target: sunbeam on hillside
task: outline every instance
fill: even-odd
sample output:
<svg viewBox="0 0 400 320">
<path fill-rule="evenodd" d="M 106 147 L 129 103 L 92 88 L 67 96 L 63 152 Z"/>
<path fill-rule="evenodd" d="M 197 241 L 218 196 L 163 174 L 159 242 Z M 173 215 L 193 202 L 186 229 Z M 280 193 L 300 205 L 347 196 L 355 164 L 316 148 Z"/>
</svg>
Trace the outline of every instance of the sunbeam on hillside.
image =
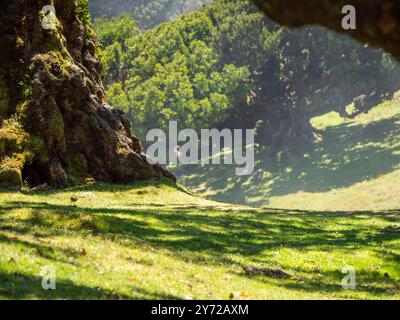
<svg viewBox="0 0 400 320">
<path fill-rule="evenodd" d="M 247 204 L 278 208 L 313 210 L 381 210 L 400 207 L 400 185 L 398 181 L 400 174 L 400 101 L 396 99 L 382 103 L 375 107 L 366 115 L 360 115 L 353 119 L 343 119 L 337 113 L 333 112 L 311 119 L 313 126 L 320 131 L 320 136 L 312 145 L 301 145 L 281 151 L 283 160 L 271 157 L 267 150 L 260 150 L 256 156 L 257 165 L 254 174 L 249 177 L 235 177 L 233 166 L 186 166 L 173 169 L 182 183 L 204 196 L 217 200 L 240 204 Z"/>
</svg>

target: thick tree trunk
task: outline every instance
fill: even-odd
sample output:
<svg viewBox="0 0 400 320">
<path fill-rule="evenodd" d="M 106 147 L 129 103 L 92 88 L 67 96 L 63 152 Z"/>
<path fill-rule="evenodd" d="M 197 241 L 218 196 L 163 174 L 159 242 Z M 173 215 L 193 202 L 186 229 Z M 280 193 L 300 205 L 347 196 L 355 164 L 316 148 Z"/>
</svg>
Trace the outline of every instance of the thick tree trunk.
<svg viewBox="0 0 400 320">
<path fill-rule="evenodd" d="M 269 18 L 281 24 L 294 27 L 315 24 L 327 27 L 332 30 L 347 34 L 362 42 L 385 49 L 400 61 L 400 2 L 397 0 L 292 0 L 253 0 L 266 14 Z M 344 30 L 341 23 L 343 18 L 342 9 L 345 5 L 352 5 L 356 8 L 357 14 L 357 26 L 356 30 Z"/>
<path fill-rule="evenodd" d="M 157 165 L 151 165 L 147 162 L 141 145 L 138 139 L 131 135 L 129 122 L 123 114 L 109 106 L 105 101 L 98 51 L 98 44 L 88 17 L 84 0 L 2 0 L 0 4 L 0 39 L 1 43 L 0 62 L 0 185 L 20 186 L 25 177 L 32 184 L 47 183 L 52 186 L 63 187 L 71 183 L 79 183 L 87 179 L 92 179 L 110 182 L 125 183 L 145 179 L 167 177 L 174 179 L 173 175 Z M 42 23 L 43 18 L 42 7 L 51 4 L 56 8 L 56 29 L 44 29 Z"/>
</svg>

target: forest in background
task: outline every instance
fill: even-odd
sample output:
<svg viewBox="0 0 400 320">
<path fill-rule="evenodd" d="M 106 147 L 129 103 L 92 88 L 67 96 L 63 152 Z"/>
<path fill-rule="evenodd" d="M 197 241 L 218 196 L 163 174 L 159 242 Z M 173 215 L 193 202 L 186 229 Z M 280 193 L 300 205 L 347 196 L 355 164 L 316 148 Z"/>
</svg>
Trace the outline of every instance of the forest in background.
<svg viewBox="0 0 400 320">
<path fill-rule="evenodd" d="M 193 128 L 198 131 L 202 128 L 252 128 L 256 134 L 256 169 L 251 177 L 235 177 L 231 167 L 222 165 L 217 167 L 187 166 L 170 167 L 182 183 L 204 196 L 232 203 L 263 205 L 278 207 L 327 209 L 332 208 L 380 208 L 387 203 L 397 204 L 397 198 L 373 190 L 389 189 L 396 192 L 392 182 L 396 175 L 397 145 L 396 111 L 399 104 L 391 98 L 399 88 L 400 65 L 386 52 L 355 41 L 349 37 L 315 26 L 292 29 L 275 23 L 266 18 L 251 1 L 232 1 L 216 0 L 210 4 L 149 28 L 143 28 L 130 12 L 112 17 L 94 19 L 99 39 L 103 47 L 103 63 L 107 96 L 111 104 L 124 111 L 132 124 L 132 131 L 144 141 L 146 133 L 151 128 L 167 129 L 169 121 L 176 120 L 180 128 Z M 379 133 L 380 121 L 388 133 Z M 394 115 L 392 120 L 384 124 L 382 120 Z M 362 126 L 358 132 L 350 126 Z M 354 201 L 354 193 L 360 196 Z"/>
<path fill-rule="evenodd" d="M 183 13 L 197 9 L 203 5 L 211 2 L 211 0 L 157 0 L 153 1 L 143 0 L 90 0 L 89 3 L 92 18 L 101 17 L 112 17 L 121 15 L 125 13 L 129 12 L 141 28 L 151 28 L 162 22 L 167 21 Z"/>
<path fill-rule="evenodd" d="M 252 128 L 256 130 L 258 144 L 278 150 L 289 145 L 312 142 L 321 133 L 309 123 L 312 117 L 335 111 L 345 118 L 352 118 L 361 113 L 366 113 L 374 106 L 391 97 L 399 87 L 400 68 L 389 55 L 378 49 L 372 49 L 349 38 L 317 27 L 308 27 L 298 30 L 280 26 L 264 17 L 250 1 L 232 1 L 216 0 L 211 4 L 145 31 L 130 13 L 110 18 L 95 18 L 95 24 L 99 39 L 103 47 L 103 62 L 107 95 L 111 104 L 127 113 L 135 133 L 143 139 L 147 131 L 152 128 L 167 128 L 169 120 L 176 120 L 181 128 Z"/>
</svg>

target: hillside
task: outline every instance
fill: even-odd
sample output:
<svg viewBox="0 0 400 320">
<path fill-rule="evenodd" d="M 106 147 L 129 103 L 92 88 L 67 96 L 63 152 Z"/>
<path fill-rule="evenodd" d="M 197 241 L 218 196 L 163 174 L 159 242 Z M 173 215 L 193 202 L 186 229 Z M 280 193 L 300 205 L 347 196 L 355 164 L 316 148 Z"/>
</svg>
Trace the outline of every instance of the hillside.
<svg viewBox="0 0 400 320">
<path fill-rule="evenodd" d="M 76 0 L 54 1 L 37 0 L 21 1 L 3 0 L 0 5 L 0 181 L 0 299 L 148 299 L 167 300 L 334 299 L 400 299 L 400 90 L 400 71 L 398 41 L 388 45 L 356 33 L 354 37 L 380 45 L 376 49 L 314 25 L 293 30 L 289 1 L 282 9 L 282 26 L 274 2 L 262 9 L 273 21 L 265 17 L 253 0 Z M 204 151 L 221 150 L 216 142 L 207 148 L 205 139 L 190 149 L 178 145 L 209 128 L 225 129 L 226 136 L 234 133 L 235 143 L 224 142 L 223 147 L 234 146 L 236 163 L 239 148 L 251 143 L 238 130 L 255 130 L 255 173 L 246 177 L 234 172 L 238 165 L 179 165 L 163 167 L 163 163 L 175 163 L 191 153 L 204 156 Z M 396 6 L 386 6 L 380 33 L 394 36 Z M 354 288 L 343 287 L 351 272 Z M 158 164 L 151 160 L 157 145 Z M 310 11 L 303 17 L 294 17 L 301 25 Z M 189 129 L 175 135 L 174 129 Z"/>
<path fill-rule="evenodd" d="M 399 299 L 400 275 L 400 240 L 397 233 L 400 222 L 399 212 L 354 212 L 350 213 L 277 210 L 228 205 L 201 199 L 167 182 L 151 182 L 125 186 L 94 185 L 61 191 L 21 192 L 1 190 L 0 195 L 0 298 L 47 299 L 83 298 L 120 299 L 166 299 L 278 299 L 380 298 Z M 343 290 L 340 284 L 343 276 L 341 270 L 347 263 L 357 269 L 357 290 Z M 291 275 L 291 279 L 274 278 L 263 275 L 246 275 L 241 266 L 277 269 Z M 52 265 L 57 275 L 57 290 L 44 291 L 41 286 L 41 269 Z"/>
<path fill-rule="evenodd" d="M 353 119 L 343 119 L 335 111 L 312 119 L 311 124 L 321 132 L 321 136 L 313 144 L 296 146 L 289 151 L 280 150 L 281 160 L 270 156 L 268 150 L 263 149 L 256 154 L 257 164 L 253 176 L 235 177 L 233 166 L 187 166 L 174 169 L 181 182 L 196 192 L 211 199 L 233 203 L 257 205 L 276 208 L 324 211 L 322 210 L 386 210 L 400 207 L 400 186 L 398 182 L 400 175 L 400 100 L 394 99 L 376 106 L 367 114 L 362 114 Z"/>
</svg>

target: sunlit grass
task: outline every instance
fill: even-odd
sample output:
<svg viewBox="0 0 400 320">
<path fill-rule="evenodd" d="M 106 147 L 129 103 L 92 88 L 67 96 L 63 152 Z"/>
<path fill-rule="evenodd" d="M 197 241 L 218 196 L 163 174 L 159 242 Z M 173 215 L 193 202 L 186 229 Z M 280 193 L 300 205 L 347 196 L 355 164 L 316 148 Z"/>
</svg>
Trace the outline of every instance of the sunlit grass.
<svg viewBox="0 0 400 320">
<path fill-rule="evenodd" d="M 163 182 L 124 186 L 97 185 L 62 191 L 49 191 L 37 193 L 4 191 L 0 192 L 0 298 L 84 298 L 107 299 L 134 298 L 177 299 L 278 299 L 379 298 L 400 299 L 400 235 L 390 230 L 400 224 L 399 212 L 371 213 L 343 213 L 297 212 L 228 205 L 197 198 L 184 190 Z M 242 271 L 241 265 L 280 269 L 292 275 L 293 279 L 274 279 L 263 276 L 249 276 Z M 45 266 L 53 266 L 57 273 L 57 289 L 53 291 L 42 290 L 40 271 Z M 357 273 L 357 290 L 345 290 L 341 288 L 342 268 L 346 265 L 355 266 Z"/>
<path fill-rule="evenodd" d="M 392 100 L 386 101 L 382 103 L 365 114 L 362 113 L 353 119 L 346 119 L 341 117 L 338 113 L 333 111 L 321 116 L 314 117 L 311 121 L 311 123 L 316 129 L 323 130 L 332 127 L 343 125 L 363 125 L 392 118 L 397 116 L 400 112 L 400 99 L 397 98 Z"/>
<path fill-rule="evenodd" d="M 268 150 L 259 150 L 256 154 L 256 166 L 253 176 L 235 177 L 234 166 L 184 166 L 174 169 L 181 182 L 198 193 L 209 198 L 232 203 L 259 205 L 275 208 L 282 208 L 312 210 L 383 210 L 400 207 L 400 186 L 399 182 L 400 168 L 400 99 L 393 99 L 373 108 L 368 114 L 361 114 L 353 119 L 343 119 L 337 113 L 333 112 L 312 119 L 312 125 L 322 131 L 321 138 L 309 145 L 297 145 L 288 150 L 280 151 L 287 154 L 284 161 L 280 161 Z"/>
</svg>

